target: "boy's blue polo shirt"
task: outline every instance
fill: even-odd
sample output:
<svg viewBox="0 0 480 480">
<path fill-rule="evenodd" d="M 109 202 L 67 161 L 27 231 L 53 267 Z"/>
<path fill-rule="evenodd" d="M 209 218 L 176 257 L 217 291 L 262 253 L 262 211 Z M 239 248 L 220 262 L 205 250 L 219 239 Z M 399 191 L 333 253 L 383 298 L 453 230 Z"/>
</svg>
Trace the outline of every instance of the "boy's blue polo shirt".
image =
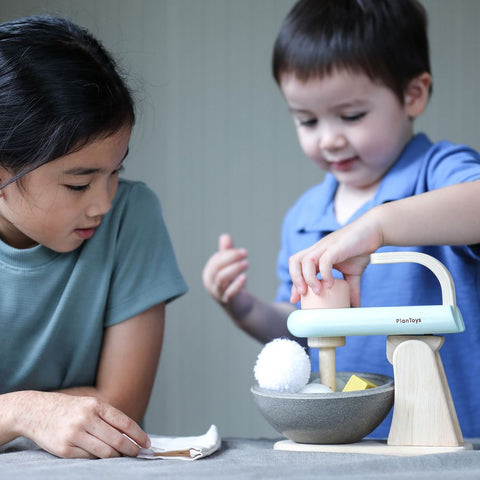
<svg viewBox="0 0 480 480">
<path fill-rule="evenodd" d="M 466 329 L 464 333 L 446 335 L 445 343 L 440 351 L 464 437 L 480 437 L 480 418 L 477 407 L 480 403 L 480 389 L 476 386 L 480 375 L 480 310 L 480 247 L 474 246 L 382 247 L 379 251 L 417 251 L 431 255 L 439 260 L 449 269 L 455 282 L 457 302 L 464 318 Z M 480 155 L 469 147 L 456 145 L 446 141 L 433 144 L 424 134 L 418 134 L 409 143 L 402 154 L 383 179 L 374 198 L 359 209 L 348 222 L 352 221 L 374 206 L 461 182 L 473 181 L 480 178 Z M 277 263 L 277 273 L 281 283 L 277 293 L 276 302 L 288 302 L 292 283 L 288 271 L 288 258 L 298 251 L 311 246 L 321 238 L 341 227 L 334 214 L 333 201 L 338 183 L 332 175 L 327 174 L 322 184 L 313 187 L 303 194 L 285 216 L 282 231 L 282 244 Z M 434 275 L 425 267 L 415 264 L 397 264 L 393 265 L 369 265 L 362 276 L 361 285 L 361 306 L 425 305 L 441 303 L 441 293 L 439 284 Z M 347 337 L 346 347 L 336 349 L 337 370 L 382 373 L 393 376 L 393 370 L 385 355 L 386 337 L 382 336 Z M 375 431 L 374 436 L 384 437 L 388 435 L 390 420 L 388 419 Z M 312 352 L 312 368 L 318 371 L 318 359 L 316 352 Z"/>
</svg>

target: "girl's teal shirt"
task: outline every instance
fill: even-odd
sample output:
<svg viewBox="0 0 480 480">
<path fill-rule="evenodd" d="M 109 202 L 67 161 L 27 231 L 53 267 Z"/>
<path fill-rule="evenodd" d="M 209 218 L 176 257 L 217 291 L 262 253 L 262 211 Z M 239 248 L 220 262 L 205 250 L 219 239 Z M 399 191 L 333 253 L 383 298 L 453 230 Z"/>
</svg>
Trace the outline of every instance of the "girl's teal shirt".
<svg viewBox="0 0 480 480">
<path fill-rule="evenodd" d="M 93 236 L 73 252 L 57 253 L 41 245 L 25 250 L 15 249 L 0 241 L 0 393 L 26 389 L 41 390 L 54 390 L 77 386 L 92 386 L 95 382 L 97 368 L 105 328 L 128 319 L 159 303 L 168 302 L 186 292 L 187 287 L 178 268 L 171 242 L 162 215 L 160 203 L 155 194 L 144 183 L 121 180 L 112 207 Z"/>
</svg>

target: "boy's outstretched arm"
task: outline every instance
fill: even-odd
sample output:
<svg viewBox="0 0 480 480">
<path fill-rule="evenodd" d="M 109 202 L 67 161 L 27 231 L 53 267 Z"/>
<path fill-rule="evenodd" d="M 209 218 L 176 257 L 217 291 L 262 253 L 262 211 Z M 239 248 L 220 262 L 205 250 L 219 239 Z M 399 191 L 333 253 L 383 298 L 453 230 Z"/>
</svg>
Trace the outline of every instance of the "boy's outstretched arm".
<svg viewBox="0 0 480 480">
<path fill-rule="evenodd" d="M 353 222 L 325 237 L 311 247 L 294 254 L 289 261 L 289 268 L 293 283 L 291 301 L 296 303 L 309 286 L 317 293 L 323 288 L 331 286 L 334 281 L 331 271 L 332 267 L 341 271 L 350 285 L 352 306 L 360 306 L 360 278 L 369 262 L 369 255 L 382 246 L 453 245 L 471 245 L 480 243 L 480 180 L 453 185 L 396 201 L 383 204 L 372 209 Z M 318 280 L 317 273 L 321 275 L 322 281 Z"/>
<path fill-rule="evenodd" d="M 248 267 L 247 254 L 246 250 L 241 248 L 235 248 L 230 235 L 224 234 L 219 237 L 218 250 L 209 259 L 204 268 L 202 276 L 204 287 L 227 313 L 237 326 L 256 339 L 264 343 L 281 336 L 290 336 L 286 326 L 287 317 L 295 308 L 287 303 L 273 303 L 265 302 L 250 293 L 245 287 L 247 279 L 245 271 Z"/>
</svg>

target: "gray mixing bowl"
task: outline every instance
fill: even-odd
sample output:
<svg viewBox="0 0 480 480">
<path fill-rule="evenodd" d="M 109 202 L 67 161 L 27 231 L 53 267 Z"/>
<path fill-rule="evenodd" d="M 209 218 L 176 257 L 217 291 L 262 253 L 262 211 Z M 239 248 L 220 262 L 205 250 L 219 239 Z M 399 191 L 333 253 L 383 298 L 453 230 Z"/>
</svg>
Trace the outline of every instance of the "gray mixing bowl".
<svg viewBox="0 0 480 480">
<path fill-rule="evenodd" d="M 394 398 L 393 378 L 383 375 L 368 373 L 344 372 L 337 372 L 337 383 L 344 385 L 353 373 L 373 382 L 379 386 L 370 389 L 350 392 L 318 393 L 281 393 L 261 388 L 257 385 L 251 388 L 256 404 L 265 418 L 277 431 L 293 441 L 299 443 L 322 444 L 340 444 L 357 442 L 370 433 L 382 422 L 392 407 Z M 312 376 L 311 381 L 316 379 Z"/>
</svg>

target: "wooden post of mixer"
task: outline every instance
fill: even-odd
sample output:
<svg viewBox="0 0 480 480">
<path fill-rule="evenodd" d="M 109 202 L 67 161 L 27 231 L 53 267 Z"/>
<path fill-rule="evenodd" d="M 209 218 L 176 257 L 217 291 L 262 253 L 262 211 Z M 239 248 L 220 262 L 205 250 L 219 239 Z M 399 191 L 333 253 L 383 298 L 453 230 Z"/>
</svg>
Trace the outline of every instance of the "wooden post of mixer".
<svg viewBox="0 0 480 480">
<path fill-rule="evenodd" d="M 444 341 L 444 336 L 422 335 L 387 337 L 387 359 L 393 364 L 395 381 L 395 395 L 393 416 L 388 441 L 388 445 L 419 446 L 430 446 L 437 447 L 450 446 L 455 447 L 463 445 L 463 438 L 443 366 L 439 353 Z"/>
<path fill-rule="evenodd" d="M 336 374 L 335 347 L 345 346 L 345 336 L 337 337 L 308 337 L 308 344 L 309 348 L 319 348 L 319 370 L 320 382 L 335 391 L 336 389 Z M 332 288 L 322 288 L 321 293 L 317 295 L 309 288 L 308 293 L 301 298 L 301 309 L 310 309 L 339 308 L 350 307 L 350 295 L 348 283 L 342 279 L 336 279 Z"/>
</svg>

